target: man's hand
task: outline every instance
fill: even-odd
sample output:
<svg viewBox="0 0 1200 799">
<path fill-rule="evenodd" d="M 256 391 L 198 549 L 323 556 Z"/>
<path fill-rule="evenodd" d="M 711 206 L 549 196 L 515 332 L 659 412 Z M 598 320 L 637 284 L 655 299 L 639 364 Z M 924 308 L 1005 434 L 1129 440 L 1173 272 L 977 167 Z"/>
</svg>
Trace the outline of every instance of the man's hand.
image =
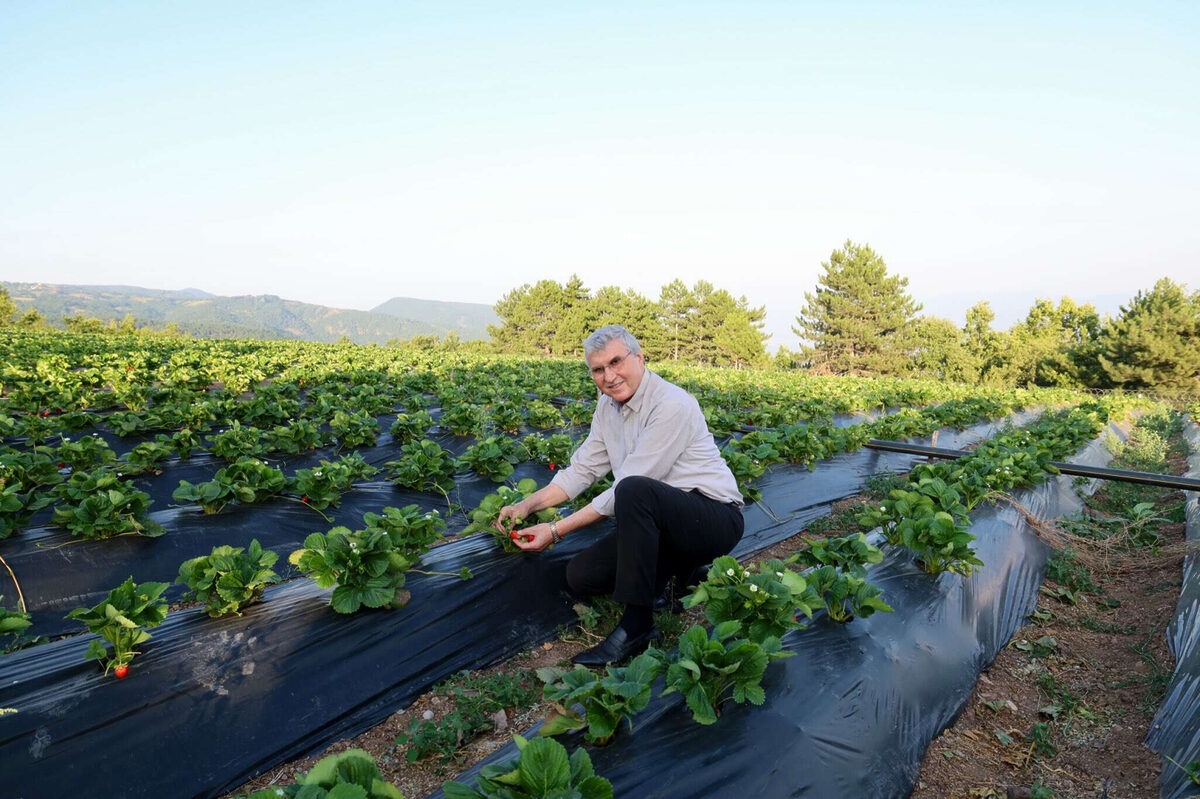
<svg viewBox="0 0 1200 799">
<path fill-rule="evenodd" d="M 539 551 L 543 550 L 552 543 L 552 536 L 549 523 L 542 523 L 517 531 L 517 537 L 512 541 L 516 546 L 525 551 Z"/>
<path fill-rule="evenodd" d="M 512 527 L 514 523 L 520 523 L 529 514 L 524 508 L 525 502 L 523 501 L 512 505 L 508 505 L 501 508 L 494 526 L 497 530 L 506 531 Z M 505 526 L 506 520 L 511 520 L 512 524 Z"/>
</svg>

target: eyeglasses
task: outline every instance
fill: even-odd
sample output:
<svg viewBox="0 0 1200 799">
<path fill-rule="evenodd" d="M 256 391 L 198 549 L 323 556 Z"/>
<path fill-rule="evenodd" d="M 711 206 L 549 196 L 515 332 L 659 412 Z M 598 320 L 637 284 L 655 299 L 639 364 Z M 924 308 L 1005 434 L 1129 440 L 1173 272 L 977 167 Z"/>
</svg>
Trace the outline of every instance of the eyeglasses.
<svg viewBox="0 0 1200 799">
<path fill-rule="evenodd" d="M 590 369 L 591 373 L 594 378 L 600 378 L 604 376 L 607 370 L 611 370 L 615 372 L 619 369 L 625 360 L 633 354 L 630 350 L 623 355 L 614 357 L 607 363 Z"/>
</svg>

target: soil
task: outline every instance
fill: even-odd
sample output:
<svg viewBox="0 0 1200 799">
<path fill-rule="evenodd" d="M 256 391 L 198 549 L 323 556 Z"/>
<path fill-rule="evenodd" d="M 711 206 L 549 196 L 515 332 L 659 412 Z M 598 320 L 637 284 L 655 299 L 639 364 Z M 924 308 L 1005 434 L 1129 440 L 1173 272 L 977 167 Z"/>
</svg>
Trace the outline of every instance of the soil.
<svg viewBox="0 0 1200 799">
<path fill-rule="evenodd" d="M 1179 594 L 1184 524 L 1160 524 L 1161 546 L 1101 563 L 1104 554 L 1079 550 L 1089 560 L 1095 591 L 1075 591 L 1074 604 L 1054 596 L 1056 585 L 1044 586 L 1033 623 L 1017 631 L 1010 644 L 982 676 L 959 720 L 929 745 L 912 799 L 1079 799 L 1097 797 L 1132 799 L 1158 797 L 1159 757 L 1141 744 L 1175 667 L 1163 635 Z M 454 709 L 453 699 L 430 692 L 377 726 L 353 738 L 334 743 L 321 754 L 279 766 L 240 787 L 229 799 L 272 785 L 286 785 L 323 756 L 360 747 L 374 757 L 385 778 L 410 799 L 425 796 L 547 715 L 548 703 L 507 710 L 495 729 L 464 744 L 454 762 L 443 765 L 435 755 L 410 764 L 396 739 L 416 717 L 442 718 Z M 573 655 L 599 641 L 615 621 L 610 618 L 594 631 L 574 630 L 478 675 L 567 665 Z M 887 484 L 879 484 L 876 495 L 837 502 L 830 516 L 809 525 L 809 529 L 755 556 L 754 562 L 788 555 L 802 547 L 804 538 L 857 532 L 856 506 L 886 493 Z M 657 615 L 667 646 L 689 625 L 703 620 L 694 609 L 679 616 Z M 1181 454 L 1174 452 L 1167 471 L 1180 475 L 1185 469 Z M 1179 502 L 1180 492 L 1160 492 L 1159 507 Z M 1061 545 L 1062 535 L 1052 528 L 1048 533 Z"/>
</svg>

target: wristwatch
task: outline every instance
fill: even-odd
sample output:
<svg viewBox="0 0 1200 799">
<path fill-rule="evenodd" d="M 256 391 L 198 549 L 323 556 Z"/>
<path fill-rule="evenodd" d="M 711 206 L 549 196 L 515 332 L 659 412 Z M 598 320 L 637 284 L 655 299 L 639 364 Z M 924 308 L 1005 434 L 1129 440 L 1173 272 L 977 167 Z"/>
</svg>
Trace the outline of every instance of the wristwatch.
<svg viewBox="0 0 1200 799">
<path fill-rule="evenodd" d="M 557 525 L 557 521 L 552 521 L 549 526 L 552 538 L 552 542 L 556 544 L 561 542 L 562 538 L 558 531 Z"/>
</svg>

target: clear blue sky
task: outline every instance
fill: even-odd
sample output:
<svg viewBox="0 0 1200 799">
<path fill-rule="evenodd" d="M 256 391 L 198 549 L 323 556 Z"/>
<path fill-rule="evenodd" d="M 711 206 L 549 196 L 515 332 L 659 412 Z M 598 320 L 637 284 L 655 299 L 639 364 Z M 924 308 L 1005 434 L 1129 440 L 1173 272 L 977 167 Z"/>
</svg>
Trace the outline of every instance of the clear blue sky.
<svg viewBox="0 0 1200 799">
<path fill-rule="evenodd" d="M 395 295 L 491 303 L 519 284 L 578 273 L 591 288 L 615 283 L 654 297 L 671 278 L 704 279 L 767 307 L 772 346 L 797 343 L 787 329 L 831 251 L 848 238 L 873 246 L 927 309 L 961 323 L 963 308 L 990 298 L 1007 325 L 1006 306 L 1066 295 L 1113 309 L 1164 276 L 1200 289 L 1200 3 L 595 2 L 65 2 L 6 0 L 0 4 L 0 280 L 201 288 L 218 294 L 264 294 L 365 310 Z"/>
</svg>

